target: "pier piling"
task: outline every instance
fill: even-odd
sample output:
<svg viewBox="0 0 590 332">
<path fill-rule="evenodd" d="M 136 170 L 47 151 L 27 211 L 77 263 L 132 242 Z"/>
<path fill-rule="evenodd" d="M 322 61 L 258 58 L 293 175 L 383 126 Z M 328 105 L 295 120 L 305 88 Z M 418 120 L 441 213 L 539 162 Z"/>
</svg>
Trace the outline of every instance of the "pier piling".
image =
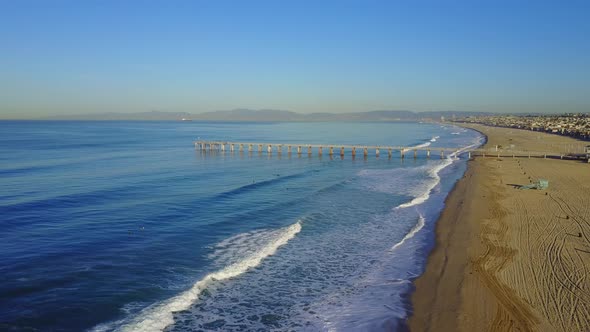
<svg viewBox="0 0 590 332">
<path fill-rule="evenodd" d="M 425 151 L 427 160 L 431 158 L 431 151 L 440 152 L 440 158 L 443 159 L 446 153 L 450 153 L 453 158 L 458 158 L 459 150 L 455 147 L 414 147 L 390 146 L 352 145 L 332 145 L 308 144 L 302 145 L 298 144 L 280 144 L 246 142 L 210 141 L 198 140 L 193 143 L 195 148 L 204 152 L 222 152 L 239 150 L 240 154 L 244 152 L 246 146 L 249 153 L 253 151 L 255 146 L 257 146 L 258 153 L 262 154 L 264 147 L 270 156 L 273 152 L 273 145 L 276 146 L 276 151 L 279 156 L 282 154 L 283 145 L 287 145 L 287 153 L 293 153 L 293 147 L 297 147 L 297 152 L 299 156 L 305 147 L 310 158 L 313 154 L 313 149 L 318 147 L 318 155 L 322 156 L 324 146 L 329 149 L 328 154 L 332 157 L 335 153 L 334 149 L 340 149 L 339 153 L 343 160 L 345 153 L 345 149 L 350 148 L 353 159 L 356 155 L 357 149 L 362 149 L 363 157 L 368 158 L 369 150 L 374 149 L 376 157 L 379 157 L 382 149 L 387 149 L 388 155 L 391 159 L 393 151 L 400 151 L 400 159 L 405 159 L 405 152 L 412 151 L 414 159 L 418 159 L 419 151 Z M 488 152 L 494 150 L 478 149 L 469 149 L 465 151 L 470 159 L 477 156 L 481 156 L 485 158 L 487 154 L 495 155 L 499 158 L 503 155 L 499 146 L 496 153 Z M 551 153 L 546 152 L 536 152 L 534 157 L 567 159 L 567 155 L 563 152 L 559 153 Z M 511 150 L 504 153 L 505 157 L 517 158 L 515 156 L 532 158 L 532 153 L 529 151 L 521 151 Z"/>
</svg>

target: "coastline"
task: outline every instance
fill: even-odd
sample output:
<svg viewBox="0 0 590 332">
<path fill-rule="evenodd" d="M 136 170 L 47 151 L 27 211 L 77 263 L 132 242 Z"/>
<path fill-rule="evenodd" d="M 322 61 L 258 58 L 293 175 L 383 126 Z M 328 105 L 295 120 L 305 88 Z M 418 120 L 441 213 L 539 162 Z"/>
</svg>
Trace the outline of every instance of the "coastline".
<svg viewBox="0 0 590 332">
<path fill-rule="evenodd" d="M 585 271 L 590 268 L 590 255 L 580 251 L 587 247 L 590 233 L 590 212 L 585 206 L 589 204 L 590 166 L 581 162 L 561 160 L 494 158 L 476 158 L 468 162 L 467 171 L 450 192 L 436 226 L 436 243 L 428 258 L 424 273 L 414 281 L 415 291 L 411 296 L 413 313 L 407 321 L 410 331 L 461 331 L 518 329 L 526 331 L 537 330 L 588 330 L 590 325 L 590 292 Z M 485 147 L 514 145 L 531 150 L 550 149 L 562 144 L 581 143 L 567 137 L 503 128 L 460 124 L 486 135 Z M 546 191 L 514 189 L 516 184 L 527 184 L 538 178 L 550 179 L 550 188 Z"/>
</svg>

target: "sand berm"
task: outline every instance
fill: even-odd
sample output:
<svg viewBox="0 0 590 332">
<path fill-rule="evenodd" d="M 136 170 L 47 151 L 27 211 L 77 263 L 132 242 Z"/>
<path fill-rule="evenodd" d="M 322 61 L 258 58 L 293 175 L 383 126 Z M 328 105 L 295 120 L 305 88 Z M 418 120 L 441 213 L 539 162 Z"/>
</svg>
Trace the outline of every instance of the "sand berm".
<svg viewBox="0 0 590 332">
<path fill-rule="evenodd" d="M 408 321 L 410 331 L 590 331 L 590 164 L 581 161 L 537 158 L 476 157 L 469 163 L 467 171 L 450 194 L 437 225 L 435 247 L 429 257 L 425 273 L 415 281 L 416 290 L 412 296 L 413 314 Z M 496 147 L 534 151 L 561 150 L 584 143 L 567 137 L 523 130 L 469 124 L 465 126 L 478 130 L 488 137 L 485 148 Z M 519 190 L 517 186 L 526 185 L 540 178 L 549 180 L 549 188 L 545 190 Z"/>
</svg>

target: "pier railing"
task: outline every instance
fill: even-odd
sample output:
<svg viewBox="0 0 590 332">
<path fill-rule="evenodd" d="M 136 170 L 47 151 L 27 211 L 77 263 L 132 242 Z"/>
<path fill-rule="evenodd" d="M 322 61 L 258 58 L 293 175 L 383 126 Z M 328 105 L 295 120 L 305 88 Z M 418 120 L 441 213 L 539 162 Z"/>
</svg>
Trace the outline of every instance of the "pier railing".
<svg viewBox="0 0 590 332">
<path fill-rule="evenodd" d="M 274 154 L 294 154 L 311 156 L 315 154 L 321 156 L 325 154 L 331 156 L 338 155 L 342 157 L 349 153 L 352 157 L 359 155 L 364 157 L 386 155 L 390 158 L 395 155 L 404 158 L 409 153 L 413 158 L 439 156 L 443 159 L 445 156 L 456 157 L 463 154 L 467 154 L 469 158 L 479 156 L 483 157 L 512 158 L 533 158 L 588 159 L 587 154 L 575 154 L 569 153 L 534 151 L 521 151 L 509 149 L 493 148 L 486 149 L 482 148 L 464 149 L 445 147 L 415 146 L 414 147 L 394 146 L 364 145 L 336 144 L 314 144 L 292 143 L 246 142 L 196 140 L 194 144 L 196 149 L 202 151 L 241 152 Z"/>
</svg>

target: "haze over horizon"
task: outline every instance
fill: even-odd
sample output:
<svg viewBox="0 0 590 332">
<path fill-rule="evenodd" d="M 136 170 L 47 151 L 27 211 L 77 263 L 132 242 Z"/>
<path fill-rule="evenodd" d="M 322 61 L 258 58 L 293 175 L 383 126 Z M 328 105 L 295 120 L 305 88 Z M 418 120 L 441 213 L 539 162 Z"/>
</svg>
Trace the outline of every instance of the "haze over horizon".
<svg viewBox="0 0 590 332">
<path fill-rule="evenodd" d="M 56 115 L 113 112 L 144 112 L 154 110 L 195 113 L 242 108 L 287 110 L 305 114 L 319 112 L 344 113 L 379 110 L 499 112 L 504 113 L 590 112 L 590 68 L 588 64 L 590 25 L 586 17 L 590 5 L 581 1 L 477 1 L 394 3 L 390 1 L 306 1 L 288 2 L 266 1 L 237 2 L 225 1 L 126 2 L 106 1 L 19 1 L 0 3 L 0 42 L 3 47 L 0 58 L 0 118 L 36 118 Z"/>
</svg>

